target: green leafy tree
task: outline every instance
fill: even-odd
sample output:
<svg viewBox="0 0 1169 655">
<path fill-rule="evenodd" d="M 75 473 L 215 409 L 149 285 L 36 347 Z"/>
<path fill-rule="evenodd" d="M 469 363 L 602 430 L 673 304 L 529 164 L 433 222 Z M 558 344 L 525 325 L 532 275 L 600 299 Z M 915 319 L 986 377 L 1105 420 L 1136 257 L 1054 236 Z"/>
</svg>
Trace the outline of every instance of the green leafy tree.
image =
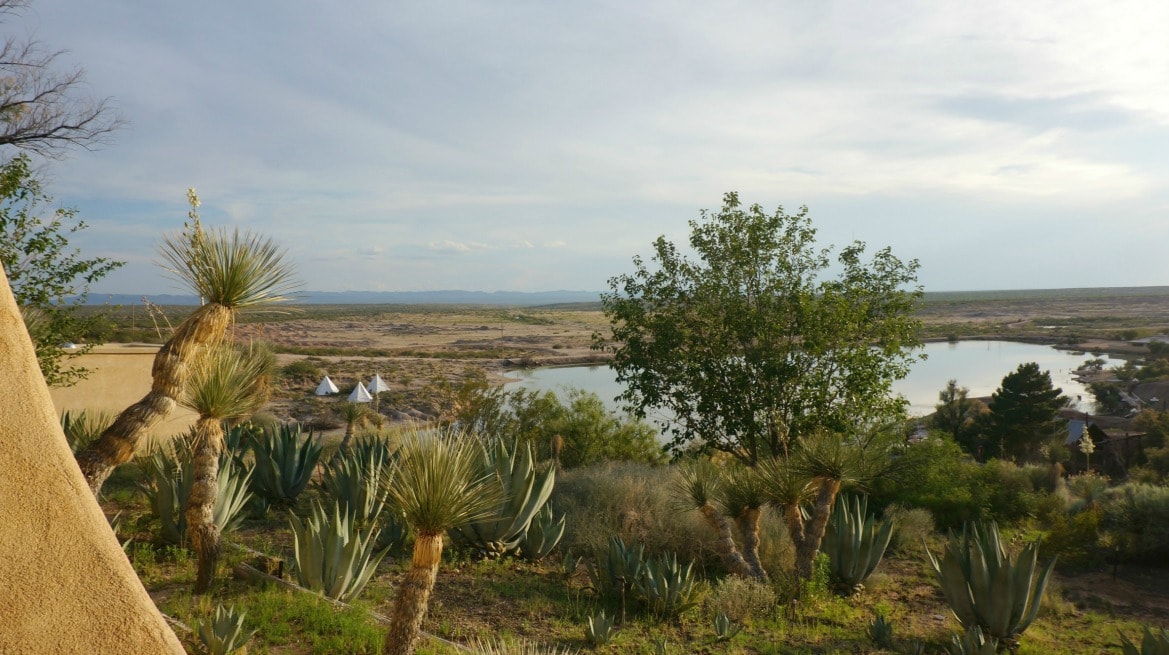
<svg viewBox="0 0 1169 655">
<path fill-rule="evenodd" d="M 1067 400 L 1062 394 L 1060 388 L 1054 388 L 1048 371 L 1041 371 L 1037 363 L 1023 363 L 1013 372 L 1004 377 L 998 390 L 992 395 L 987 422 L 988 437 L 992 448 L 1003 458 L 1014 458 L 1020 461 L 1034 460 L 1040 457 L 1042 446 L 1051 444 L 1064 433 L 1066 422 L 1058 417 L 1058 411 L 1065 406 Z"/>
<path fill-rule="evenodd" d="M 85 368 L 69 366 L 69 360 L 90 350 L 94 344 L 90 342 L 76 349 L 66 350 L 62 346 L 65 342 L 79 341 L 101 320 L 96 315 L 80 316 L 76 309 L 85 302 L 89 286 L 120 266 L 121 262 L 102 257 L 86 259 L 69 242 L 71 236 L 87 227 L 73 209 L 59 208 L 45 214 L 43 208 L 52 203 L 30 171 L 30 159 L 25 155 L 19 155 L 0 167 L 0 259 L 32 337 L 41 371 L 50 386 L 70 386 L 87 375 Z"/>
<path fill-rule="evenodd" d="M 968 397 L 969 389 L 965 387 L 959 387 L 956 380 L 950 380 L 947 385 L 939 394 L 939 403 L 935 406 L 935 410 L 931 423 L 934 428 L 944 432 L 969 453 L 976 454 L 981 444 L 976 420 L 981 413 L 985 411 L 985 405 Z"/>
<path fill-rule="evenodd" d="M 904 403 L 890 392 L 892 382 L 906 375 L 915 357 L 920 322 L 913 316 L 922 292 L 916 285 L 917 261 L 903 262 L 885 248 L 864 262 L 865 245 L 857 241 L 842 249 L 832 263 L 831 248 L 819 249 L 806 207 L 790 216 L 780 208 L 769 216 L 758 204 L 743 208 L 736 193 L 727 193 L 722 210 L 692 222 L 689 244 L 698 257 L 692 260 L 662 236 L 654 244 L 653 267 L 634 257 L 635 272 L 612 278 L 601 302 L 612 327 L 610 336 L 594 335 L 594 347 L 613 353 L 612 366 L 626 390 L 620 398 L 642 419 L 653 409 L 670 418 L 660 420 L 676 453 L 694 441 L 706 448 L 728 452 L 750 466 L 769 456 L 787 456 L 791 440 L 818 430 L 847 435 L 855 425 L 899 413 Z"/>
</svg>

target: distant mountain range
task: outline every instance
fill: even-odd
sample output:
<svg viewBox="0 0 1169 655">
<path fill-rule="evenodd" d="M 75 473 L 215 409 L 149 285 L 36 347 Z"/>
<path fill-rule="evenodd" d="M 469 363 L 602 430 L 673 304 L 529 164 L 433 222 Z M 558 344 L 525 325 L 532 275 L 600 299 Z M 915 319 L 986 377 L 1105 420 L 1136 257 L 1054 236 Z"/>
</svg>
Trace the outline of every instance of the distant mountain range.
<svg viewBox="0 0 1169 655">
<path fill-rule="evenodd" d="M 330 292 L 310 291 L 299 294 L 293 302 L 297 304 L 452 304 L 530 306 L 560 304 L 595 303 L 600 301 L 600 292 L 576 291 L 521 292 L 505 291 L 488 292 L 452 290 L 407 292 L 403 291 L 356 291 Z M 90 293 L 87 304 L 140 305 L 143 295 Z M 196 305 L 200 302 L 197 296 L 169 294 L 144 294 L 150 302 L 161 305 Z"/>
</svg>

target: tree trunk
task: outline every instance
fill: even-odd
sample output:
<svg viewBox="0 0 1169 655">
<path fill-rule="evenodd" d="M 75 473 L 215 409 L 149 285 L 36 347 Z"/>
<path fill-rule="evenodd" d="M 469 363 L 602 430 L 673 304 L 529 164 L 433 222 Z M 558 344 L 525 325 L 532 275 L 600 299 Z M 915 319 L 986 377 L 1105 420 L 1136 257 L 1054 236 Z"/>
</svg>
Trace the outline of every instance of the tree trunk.
<svg viewBox="0 0 1169 655">
<path fill-rule="evenodd" d="M 391 624 L 385 640 L 385 655 L 408 655 L 413 653 L 428 606 L 429 597 L 434 587 L 442 552 L 444 536 L 441 532 L 437 534 L 420 534 L 416 536 L 413 552 L 412 564 L 396 595 L 391 615 Z"/>
<path fill-rule="evenodd" d="M 214 517 L 217 495 L 218 458 L 223 445 L 223 433 L 218 419 L 202 416 L 195 427 L 196 444 L 193 456 L 193 484 L 185 512 L 188 533 L 197 555 L 197 577 L 194 591 L 197 595 L 209 590 L 214 578 L 221 549 L 219 528 L 215 525 Z"/>
<path fill-rule="evenodd" d="M 152 366 L 152 389 L 142 399 L 124 410 L 98 439 L 77 454 L 77 462 L 95 496 L 99 493 L 106 480 L 116 467 L 132 458 L 144 431 L 173 410 L 186 382 L 188 366 L 197 352 L 222 338 L 234 315 L 230 308 L 216 304 L 207 304 L 195 311 L 177 328 L 173 336 L 157 353 Z"/>
<path fill-rule="evenodd" d="M 833 479 L 821 479 L 810 522 L 806 527 L 802 540 L 797 543 L 796 556 L 796 569 L 799 576 L 804 579 L 808 579 L 812 576 L 814 561 L 823 537 L 837 496 L 841 486 L 841 481 Z"/>
<path fill-rule="evenodd" d="M 715 531 L 718 536 L 718 551 L 729 572 L 747 577 L 755 577 L 755 573 L 739 551 L 734 541 L 733 534 L 729 523 L 726 519 L 714 506 L 707 502 L 697 508 L 704 519 Z"/>
<path fill-rule="evenodd" d="M 352 438 L 355 432 L 355 428 L 357 420 L 347 422 L 345 434 L 336 454 L 336 457 L 340 457 L 343 454 L 349 452 L 349 446 Z"/>
<path fill-rule="evenodd" d="M 770 580 L 759 559 L 759 531 L 762 512 L 758 507 L 744 509 L 738 520 L 738 524 L 743 537 L 743 543 L 742 556 L 751 572 L 753 578 L 766 582 Z"/>
</svg>

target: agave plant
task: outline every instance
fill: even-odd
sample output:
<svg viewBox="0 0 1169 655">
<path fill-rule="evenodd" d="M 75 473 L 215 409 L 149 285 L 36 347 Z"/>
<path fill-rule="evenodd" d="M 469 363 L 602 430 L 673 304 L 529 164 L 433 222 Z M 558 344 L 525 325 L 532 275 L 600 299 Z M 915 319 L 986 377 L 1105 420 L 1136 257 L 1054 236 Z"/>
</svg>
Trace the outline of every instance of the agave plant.
<svg viewBox="0 0 1169 655">
<path fill-rule="evenodd" d="M 611 536 L 606 548 L 595 550 L 593 559 L 587 562 L 586 568 L 593 591 L 602 596 L 613 598 L 617 597 L 624 599 L 629 592 L 633 590 L 645 567 L 644 546 L 640 544 L 628 548 L 620 536 Z"/>
<path fill-rule="evenodd" d="M 717 641 L 728 641 L 738 634 L 742 630 L 742 625 L 733 621 L 724 613 L 719 612 L 713 619 L 713 624 Z"/>
<path fill-rule="evenodd" d="M 1155 631 L 1145 626 L 1143 632 L 1143 637 L 1139 648 L 1122 633 L 1120 635 L 1123 655 L 1169 655 L 1169 632 L 1162 628 Z"/>
<path fill-rule="evenodd" d="M 550 497 L 555 481 L 555 469 L 550 467 L 543 473 L 537 471 L 531 449 L 528 445 L 518 445 L 510 450 L 502 439 L 495 439 L 485 451 L 482 466 L 482 475 L 496 475 L 501 482 L 506 497 L 486 520 L 458 525 L 451 532 L 452 538 L 490 555 L 502 555 L 516 550 L 522 542 L 533 519 Z"/>
<path fill-rule="evenodd" d="M 550 505 L 545 504 L 533 519 L 520 545 L 520 550 L 523 557 L 530 561 L 537 561 L 545 557 L 557 546 L 564 534 L 566 525 L 566 518 L 563 514 L 557 521 L 554 517 Z"/>
<path fill-rule="evenodd" d="M 875 615 L 873 620 L 868 625 L 867 633 L 870 638 L 877 647 L 883 649 L 892 649 L 894 645 L 894 627 L 892 622 L 888 620 L 884 614 L 878 611 Z"/>
<path fill-rule="evenodd" d="M 238 312 L 262 307 L 286 300 L 297 285 L 284 252 L 271 241 L 254 234 L 203 229 L 197 213 L 199 202 L 193 190 L 188 190 L 190 222 L 181 234 L 164 238 L 161 253 L 166 270 L 196 293 L 205 302 L 175 329 L 173 336 L 160 348 L 153 361 L 151 390 L 138 402 L 122 411 L 110 426 L 95 440 L 77 454 L 78 465 L 96 497 L 114 469 L 132 458 L 147 428 L 171 412 L 185 390 L 188 369 L 202 351 L 221 342 Z"/>
<path fill-rule="evenodd" d="M 351 519 L 359 526 L 363 526 L 373 521 L 380 514 L 385 505 L 385 493 L 382 480 L 389 474 L 393 464 L 388 456 L 376 450 L 369 450 L 364 452 L 343 453 L 329 462 L 324 469 L 320 484 L 323 491 L 344 506 Z"/>
<path fill-rule="evenodd" d="M 995 655 L 999 649 L 999 641 L 993 637 L 986 636 L 978 625 L 969 627 L 963 634 L 952 634 L 950 644 L 946 646 L 946 654 L 951 655 Z"/>
<path fill-rule="evenodd" d="M 252 481 L 252 490 L 259 497 L 270 504 L 287 507 L 293 505 L 298 495 L 307 487 L 321 455 L 322 447 L 311 431 L 306 435 L 302 434 L 300 424 L 284 425 L 265 429 L 251 436 L 250 442 L 255 458 Z"/>
<path fill-rule="evenodd" d="M 176 443 L 173 448 L 158 448 L 139 460 L 146 475 L 146 482 L 142 485 L 153 515 L 160 520 L 160 540 L 170 544 L 182 544 L 186 538 L 186 519 L 183 511 L 195 478 L 190 445 L 185 440 Z M 220 457 L 217 479 L 217 491 L 213 519 L 221 535 L 235 531 L 245 518 L 244 508 L 252 497 L 248 487 L 250 473 L 237 466 L 228 453 L 224 452 Z"/>
<path fill-rule="evenodd" d="M 1037 615 L 1049 575 L 1055 563 L 1054 559 L 1045 569 L 1037 570 L 1038 543 L 1030 543 L 1016 556 L 1008 555 L 1001 542 L 997 524 L 972 522 L 965 525 L 960 537 L 952 534 L 941 558 L 927 552 L 950 608 L 965 629 L 979 627 L 984 635 L 1013 650 L 1017 647 L 1019 638 Z"/>
<path fill-rule="evenodd" d="M 693 562 L 683 567 L 679 565 L 675 553 L 647 559 L 641 574 L 636 581 L 636 588 L 654 613 L 663 617 L 679 615 L 696 605 L 695 599 L 699 588 L 698 580 L 693 570 Z"/>
<path fill-rule="evenodd" d="M 584 636 L 586 641 L 594 647 L 607 644 L 610 640 L 613 634 L 613 628 L 614 622 L 612 617 L 608 617 L 602 608 L 595 614 L 588 617 L 584 630 Z"/>
<path fill-rule="evenodd" d="M 846 595 L 855 592 L 878 566 L 891 540 L 894 526 L 892 520 L 885 520 L 878 525 L 874 516 L 867 515 L 867 495 L 840 495 L 837 501 L 835 510 L 826 529 L 820 550 L 829 557 L 829 571 L 836 588 Z"/>
<path fill-rule="evenodd" d="M 303 521 L 294 515 L 291 520 L 294 537 L 295 568 L 298 580 L 302 586 L 346 603 L 360 594 L 376 570 L 386 551 L 376 549 L 377 532 L 356 528 L 341 504 L 334 502 L 331 514 L 319 503 L 313 503 L 312 515 Z"/>
<path fill-rule="evenodd" d="M 75 453 L 99 437 L 102 433 L 114 421 L 114 416 L 107 412 L 97 412 L 89 410 L 72 411 L 66 410 L 61 415 L 60 419 L 63 431 L 71 450 Z"/>
<path fill-rule="evenodd" d="M 247 612 L 236 613 L 233 607 L 228 608 L 218 605 L 215 611 L 214 619 L 210 622 L 195 622 L 194 628 L 201 642 L 210 655 L 228 655 L 237 651 L 246 652 L 246 646 L 256 631 L 244 633 L 242 625 Z"/>
</svg>

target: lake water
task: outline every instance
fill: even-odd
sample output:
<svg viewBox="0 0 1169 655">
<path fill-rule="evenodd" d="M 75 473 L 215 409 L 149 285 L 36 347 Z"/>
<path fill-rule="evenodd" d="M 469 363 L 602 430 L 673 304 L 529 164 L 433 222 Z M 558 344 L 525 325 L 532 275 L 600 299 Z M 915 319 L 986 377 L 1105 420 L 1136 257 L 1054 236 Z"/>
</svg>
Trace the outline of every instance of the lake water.
<svg viewBox="0 0 1169 655">
<path fill-rule="evenodd" d="M 938 395 L 950 379 L 956 379 L 960 386 L 968 387 L 972 398 L 990 396 L 1000 385 L 1003 377 L 1012 372 L 1022 363 L 1037 362 L 1042 370 L 1049 370 L 1054 385 L 1058 387 L 1085 411 L 1093 411 L 1090 393 L 1072 377 L 1073 372 L 1094 355 L 1087 353 L 1077 354 L 1048 346 L 1004 341 L 962 341 L 954 343 L 941 342 L 924 344 L 926 359 L 915 364 L 908 377 L 893 384 L 894 391 L 906 397 L 910 403 L 909 414 L 916 416 L 932 413 L 938 401 Z M 613 399 L 622 392 L 622 386 L 615 379 L 614 372 L 607 366 L 542 368 L 512 371 L 508 375 L 519 379 L 515 384 L 528 388 L 562 392 L 570 386 L 598 394 L 612 410 L 620 409 Z M 1107 367 L 1123 365 L 1123 361 L 1102 355 Z"/>
</svg>

